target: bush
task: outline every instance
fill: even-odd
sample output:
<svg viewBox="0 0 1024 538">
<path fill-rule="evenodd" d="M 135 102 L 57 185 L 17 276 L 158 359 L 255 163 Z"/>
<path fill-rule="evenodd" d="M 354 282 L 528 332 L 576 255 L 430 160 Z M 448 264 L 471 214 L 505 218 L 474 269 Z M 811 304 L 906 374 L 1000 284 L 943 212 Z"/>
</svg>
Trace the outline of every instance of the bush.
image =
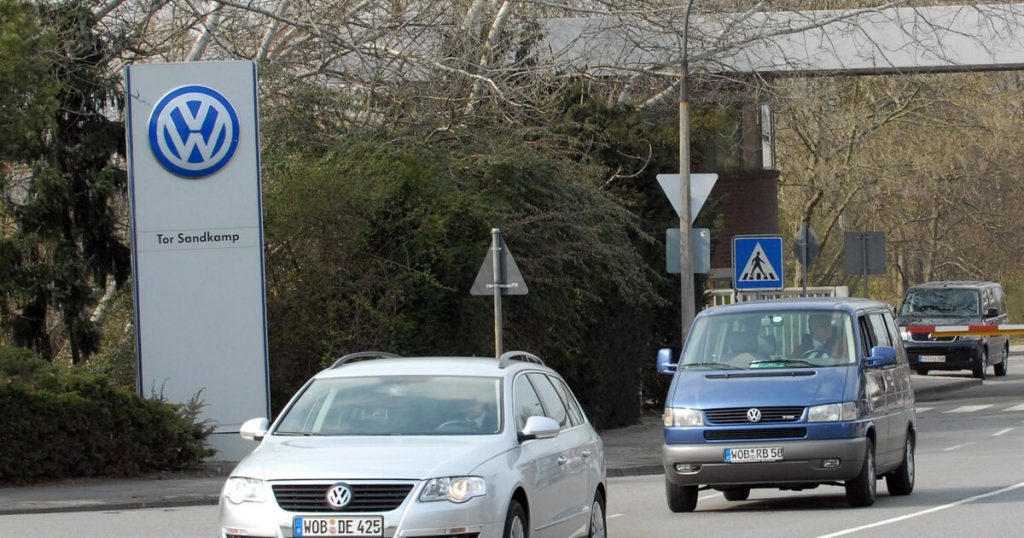
<svg viewBox="0 0 1024 538">
<path fill-rule="evenodd" d="M 149 471 L 180 469 L 199 462 L 214 452 L 203 445 L 212 430 L 206 423 L 196 421 L 197 400 L 190 405 L 171 404 L 157 400 L 147 400 L 130 391 L 112 385 L 100 377 L 71 374 L 61 376 L 47 363 L 20 350 L 0 349 L 0 408 L 5 411 L 0 426 L 0 482 L 19 482 L 44 479 L 91 476 L 130 476 Z"/>
</svg>

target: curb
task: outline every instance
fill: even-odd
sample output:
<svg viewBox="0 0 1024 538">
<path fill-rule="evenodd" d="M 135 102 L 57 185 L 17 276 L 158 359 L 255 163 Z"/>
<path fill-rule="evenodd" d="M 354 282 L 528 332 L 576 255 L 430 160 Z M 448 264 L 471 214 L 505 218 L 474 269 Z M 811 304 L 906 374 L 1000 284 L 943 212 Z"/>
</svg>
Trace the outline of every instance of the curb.
<svg viewBox="0 0 1024 538">
<path fill-rule="evenodd" d="M 37 508 L 9 509 L 0 509 L 0 516 L 17 515 L 27 515 L 61 513 L 116 511 L 161 508 L 173 508 L 195 506 L 217 505 L 219 501 L 219 496 L 205 497 L 186 500 L 167 500 L 99 503 L 92 503 L 85 505 L 68 505 Z"/>
<path fill-rule="evenodd" d="M 659 462 L 658 464 L 646 464 L 640 465 L 606 469 L 606 477 L 624 477 L 650 475 L 664 474 L 664 466 Z"/>
</svg>

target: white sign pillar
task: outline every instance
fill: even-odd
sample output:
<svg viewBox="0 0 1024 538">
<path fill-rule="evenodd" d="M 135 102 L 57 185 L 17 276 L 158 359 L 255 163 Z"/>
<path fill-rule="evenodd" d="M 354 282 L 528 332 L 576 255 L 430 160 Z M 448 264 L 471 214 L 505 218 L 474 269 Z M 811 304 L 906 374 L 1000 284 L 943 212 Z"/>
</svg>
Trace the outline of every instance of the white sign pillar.
<svg viewBox="0 0 1024 538">
<path fill-rule="evenodd" d="M 256 78 L 255 64 L 246 61 L 135 65 L 126 68 L 128 160 L 138 379 L 138 389 L 143 396 L 161 395 L 170 402 L 185 402 L 198 393 L 206 405 L 202 415 L 217 425 L 209 444 L 218 451 L 215 461 L 237 461 L 257 445 L 242 440 L 237 433 L 242 422 L 252 417 L 269 417 L 269 385 Z"/>
</svg>

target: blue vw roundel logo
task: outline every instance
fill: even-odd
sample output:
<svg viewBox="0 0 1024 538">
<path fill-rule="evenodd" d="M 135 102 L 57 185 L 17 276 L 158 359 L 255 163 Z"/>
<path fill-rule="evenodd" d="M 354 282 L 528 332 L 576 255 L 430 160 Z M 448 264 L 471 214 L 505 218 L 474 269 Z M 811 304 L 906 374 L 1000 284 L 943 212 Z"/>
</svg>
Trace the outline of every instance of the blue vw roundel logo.
<svg viewBox="0 0 1024 538">
<path fill-rule="evenodd" d="M 178 88 L 165 95 L 157 104 L 152 113 L 149 123 L 149 135 L 152 151 L 162 166 L 174 174 L 192 179 L 202 178 L 217 172 L 229 162 L 237 148 L 239 133 L 239 120 L 233 108 L 224 96 L 209 87 L 192 85 Z"/>
</svg>

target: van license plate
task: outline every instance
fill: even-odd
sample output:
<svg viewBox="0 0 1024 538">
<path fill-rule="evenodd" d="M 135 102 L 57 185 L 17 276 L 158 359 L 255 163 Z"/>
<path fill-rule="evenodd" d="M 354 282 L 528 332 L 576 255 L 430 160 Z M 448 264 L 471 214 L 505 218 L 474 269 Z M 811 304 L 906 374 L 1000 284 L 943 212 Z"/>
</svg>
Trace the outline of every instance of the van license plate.
<svg viewBox="0 0 1024 538">
<path fill-rule="evenodd" d="M 919 355 L 919 362 L 928 363 L 944 363 L 946 359 L 944 355 Z"/>
<path fill-rule="evenodd" d="M 771 462 L 783 460 L 783 447 L 754 447 L 750 448 L 724 449 L 724 461 L 730 463 L 742 463 Z"/>
<path fill-rule="evenodd" d="M 383 516 L 367 516 L 365 517 L 294 517 L 293 522 L 293 537 L 306 537 L 383 537 Z"/>
</svg>

